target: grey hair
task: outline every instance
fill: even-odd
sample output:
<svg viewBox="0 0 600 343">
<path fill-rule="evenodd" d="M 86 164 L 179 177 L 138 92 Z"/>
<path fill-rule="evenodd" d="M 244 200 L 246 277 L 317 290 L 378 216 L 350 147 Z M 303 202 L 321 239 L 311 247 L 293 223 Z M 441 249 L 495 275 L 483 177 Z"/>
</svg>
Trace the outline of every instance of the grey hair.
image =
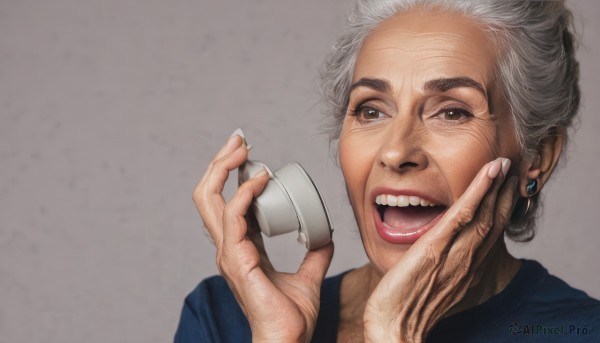
<svg viewBox="0 0 600 343">
<path fill-rule="evenodd" d="M 557 128 L 563 131 L 566 142 L 567 130 L 571 127 L 579 108 L 580 99 L 579 80 L 579 64 L 575 57 L 577 42 L 575 38 L 571 11 L 565 7 L 565 0 L 358 0 L 349 19 L 349 24 L 344 34 L 340 36 L 327 57 L 321 72 L 321 89 L 331 120 L 329 128 L 331 142 L 338 140 L 349 99 L 349 93 L 356 59 L 365 37 L 381 23 L 397 14 L 417 8 L 428 9 L 441 9 L 458 13 L 473 19 L 483 25 L 485 32 L 499 48 L 498 58 L 495 64 L 494 76 L 502 95 L 509 105 L 515 126 L 516 134 L 524 159 L 532 162 L 544 140 L 556 134 Z M 530 241 L 535 233 L 535 220 L 540 207 L 540 196 L 533 196 L 527 213 L 512 220 L 505 234 L 514 241 Z"/>
</svg>

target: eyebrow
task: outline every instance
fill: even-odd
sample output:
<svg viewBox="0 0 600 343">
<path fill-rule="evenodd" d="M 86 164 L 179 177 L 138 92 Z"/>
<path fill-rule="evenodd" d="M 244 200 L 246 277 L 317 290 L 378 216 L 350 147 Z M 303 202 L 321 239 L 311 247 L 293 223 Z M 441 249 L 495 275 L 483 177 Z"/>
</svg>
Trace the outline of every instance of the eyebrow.
<svg viewBox="0 0 600 343">
<path fill-rule="evenodd" d="M 392 89 L 391 84 L 387 81 L 382 79 L 362 78 L 356 82 L 351 85 L 349 92 L 350 93 L 355 89 L 359 87 L 365 87 L 373 89 L 377 91 L 386 93 L 390 93 L 391 89 Z"/>
<path fill-rule="evenodd" d="M 427 81 L 424 86 L 424 89 L 429 92 L 445 92 L 452 89 L 466 87 L 473 88 L 481 92 L 487 100 L 487 93 L 484 87 L 476 81 L 467 77 L 456 77 L 452 78 L 443 78 Z M 350 86 L 350 93 L 355 89 L 359 87 L 365 87 L 389 94 L 392 88 L 390 83 L 386 80 L 369 78 L 361 78 Z"/>
<path fill-rule="evenodd" d="M 483 85 L 472 79 L 467 77 L 457 77 L 453 78 L 443 78 L 432 80 L 426 82 L 424 88 L 425 90 L 430 92 L 434 91 L 441 92 L 445 92 L 451 89 L 467 87 L 476 89 L 483 94 L 486 99 L 488 98 L 487 93 Z"/>
</svg>

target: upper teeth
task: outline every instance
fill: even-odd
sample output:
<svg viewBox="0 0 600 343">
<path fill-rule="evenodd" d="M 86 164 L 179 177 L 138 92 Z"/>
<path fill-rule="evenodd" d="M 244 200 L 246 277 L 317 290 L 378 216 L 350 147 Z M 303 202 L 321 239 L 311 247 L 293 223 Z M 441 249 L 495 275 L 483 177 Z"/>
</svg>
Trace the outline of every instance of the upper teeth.
<svg viewBox="0 0 600 343">
<path fill-rule="evenodd" d="M 415 206 L 436 206 L 436 204 L 429 201 L 416 196 L 406 196 L 402 195 L 398 196 L 382 194 L 377 196 L 375 202 L 379 205 L 395 206 L 402 207 L 406 207 L 410 205 Z"/>
</svg>

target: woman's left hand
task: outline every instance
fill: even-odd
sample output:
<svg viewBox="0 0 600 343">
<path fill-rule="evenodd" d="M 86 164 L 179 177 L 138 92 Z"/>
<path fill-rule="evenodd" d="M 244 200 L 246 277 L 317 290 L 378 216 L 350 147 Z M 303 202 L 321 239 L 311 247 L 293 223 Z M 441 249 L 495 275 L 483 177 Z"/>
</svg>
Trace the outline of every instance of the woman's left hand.
<svg viewBox="0 0 600 343">
<path fill-rule="evenodd" d="M 436 225 L 420 238 L 384 276 L 368 300 L 363 318 L 366 342 L 422 342 L 436 323 L 455 305 L 464 297 L 468 289 L 477 282 L 479 268 L 492 247 L 502 233 L 510 218 L 516 193 L 516 177 L 512 177 L 506 183 L 504 174 L 509 168 L 505 165 L 502 169 L 502 159 L 497 159 L 484 166 L 458 201 L 452 205 Z"/>
</svg>

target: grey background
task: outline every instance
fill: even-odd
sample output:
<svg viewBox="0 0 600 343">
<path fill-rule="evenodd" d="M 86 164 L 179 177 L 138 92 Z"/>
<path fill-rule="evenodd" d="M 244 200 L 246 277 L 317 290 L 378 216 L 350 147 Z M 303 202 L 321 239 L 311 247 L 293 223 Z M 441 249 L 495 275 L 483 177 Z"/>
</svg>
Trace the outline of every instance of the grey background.
<svg viewBox="0 0 600 343">
<path fill-rule="evenodd" d="M 235 128 L 242 127 L 255 147 L 250 156 L 278 167 L 291 160 L 300 161 L 319 185 L 332 212 L 335 225 L 336 253 L 329 274 L 360 265 L 366 260 L 344 192 L 342 176 L 330 157 L 327 138 L 320 133 L 321 119 L 317 88 L 317 70 L 344 19 L 348 3 L 341 0 L 168 1 L 116 0 L 0 0 L 0 342 L 163 342 L 172 340 L 184 298 L 202 278 L 215 273 L 214 249 L 202 233 L 201 224 L 190 195 L 210 159 Z M 580 54 L 584 95 L 583 122 L 569 152 L 569 161 L 543 192 L 547 200 L 537 239 L 526 245 L 510 244 L 515 255 L 538 259 L 552 272 L 594 296 L 600 297 L 597 244 L 600 240 L 597 171 L 600 166 L 599 140 L 600 72 L 596 65 L 600 54 L 600 5 L 594 0 L 571 1 L 582 24 L 583 44 Z M 279 269 L 294 271 L 304 252 L 291 235 L 268 241 L 268 248 Z M 234 188 L 230 182 L 225 192 L 230 195 Z"/>
</svg>

